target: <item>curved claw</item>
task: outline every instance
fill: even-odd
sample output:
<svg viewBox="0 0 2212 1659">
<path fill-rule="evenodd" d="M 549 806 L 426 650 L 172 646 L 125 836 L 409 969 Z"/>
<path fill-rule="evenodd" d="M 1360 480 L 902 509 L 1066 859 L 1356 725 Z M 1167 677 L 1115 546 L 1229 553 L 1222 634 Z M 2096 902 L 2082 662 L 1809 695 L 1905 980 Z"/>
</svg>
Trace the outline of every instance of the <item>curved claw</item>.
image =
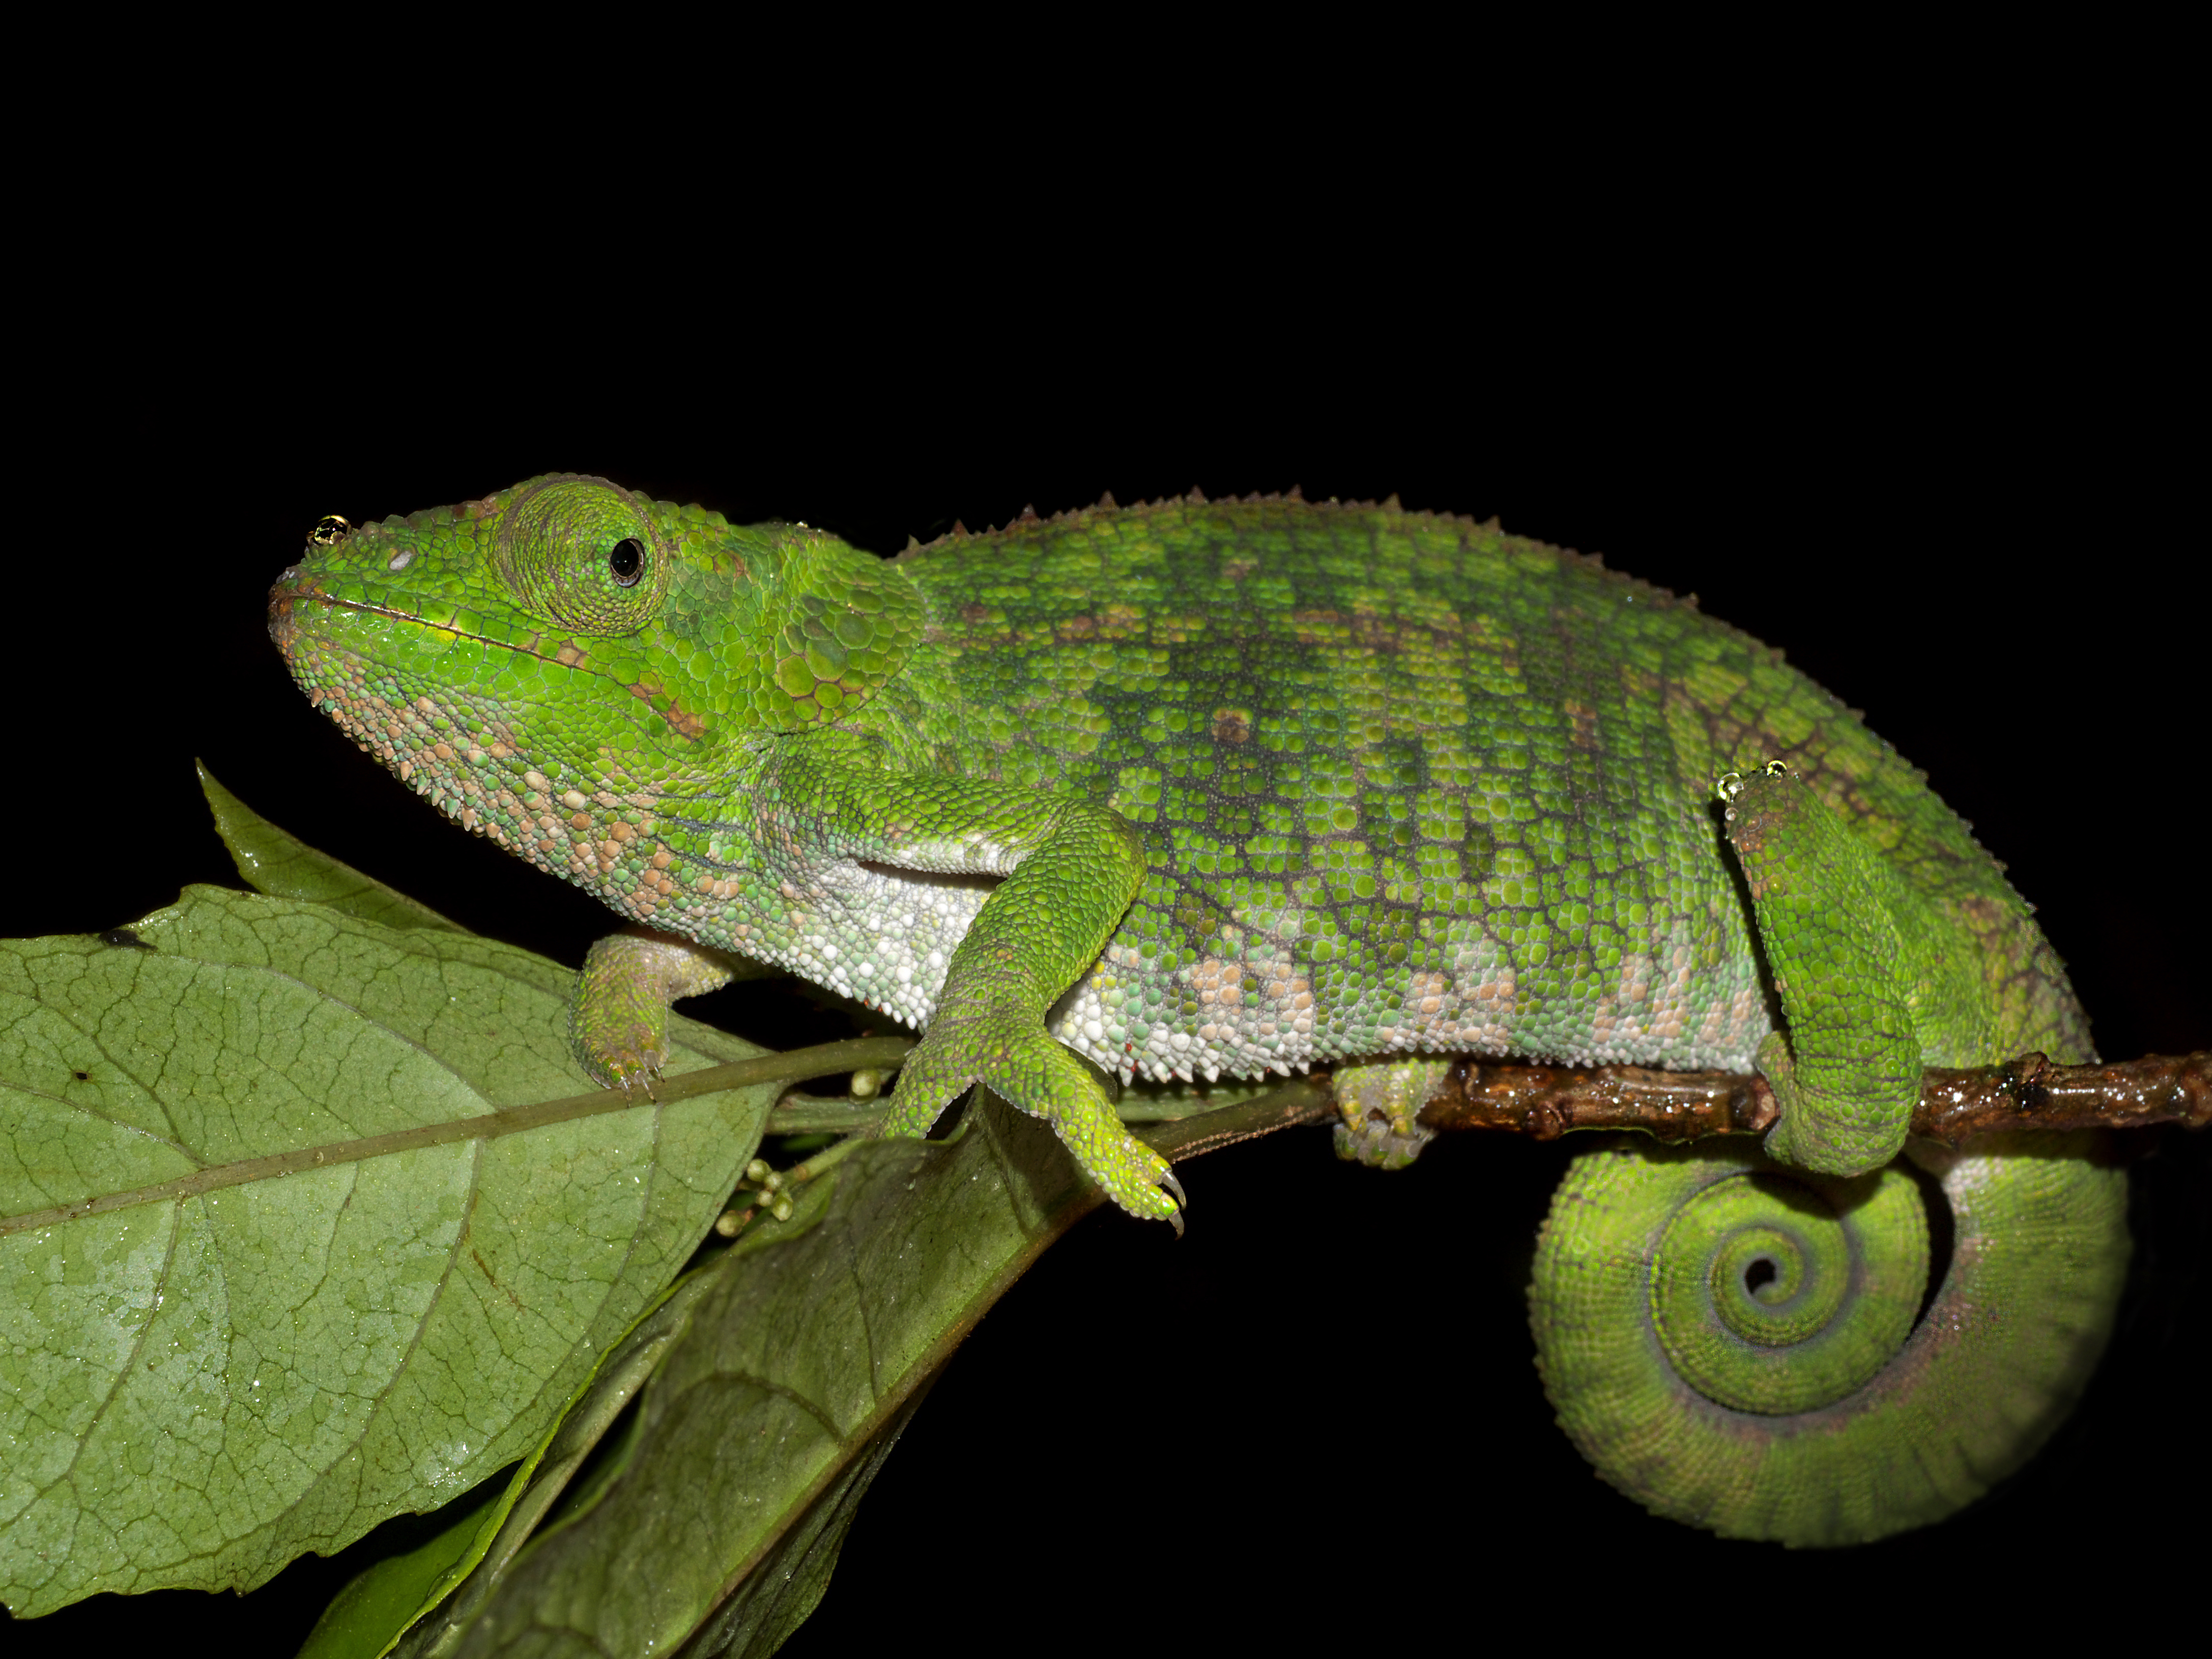
<svg viewBox="0 0 2212 1659">
<path fill-rule="evenodd" d="M 1188 1200 L 1180 1181 L 1171 1171 L 1162 1172 L 1159 1178 L 1161 1184 L 1165 1187 L 1176 1201 L 1179 1212 L 1188 1208 Z M 1182 1232 L 1180 1213 L 1175 1218 L 1178 1237 Z"/>
<path fill-rule="evenodd" d="M 612 1080 L 602 1081 L 602 1087 L 620 1088 L 627 1097 L 634 1088 L 642 1090 L 647 1102 L 658 1103 L 653 1087 L 660 1073 L 659 1067 L 648 1066 L 634 1070 L 611 1066 L 607 1068 Z"/>
<path fill-rule="evenodd" d="M 1170 1215 L 1169 1218 L 1174 1230 L 1176 1237 L 1179 1239 L 1184 1237 L 1186 1230 L 1182 1215 L 1179 1212 Z"/>
</svg>

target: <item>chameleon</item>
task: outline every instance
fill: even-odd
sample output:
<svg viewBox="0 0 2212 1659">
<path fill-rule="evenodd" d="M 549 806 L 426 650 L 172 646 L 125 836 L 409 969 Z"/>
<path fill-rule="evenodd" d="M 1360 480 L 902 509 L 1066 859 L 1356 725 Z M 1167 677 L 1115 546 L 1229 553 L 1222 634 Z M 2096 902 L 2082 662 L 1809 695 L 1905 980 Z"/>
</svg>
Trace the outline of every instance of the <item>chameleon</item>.
<svg viewBox="0 0 2212 1659">
<path fill-rule="evenodd" d="M 751 970 L 783 969 L 918 1029 L 880 1133 L 921 1138 L 978 1084 L 1044 1121 L 1115 1205 L 1182 1227 L 1188 1195 L 1115 1114 L 1116 1085 L 1333 1071 L 1341 1155 L 1390 1168 L 1419 1153 L 1419 1109 L 1455 1056 L 1761 1071 L 1781 1109 L 1760 1148 L 1611 1144 L 1574 1158 L 1543 1229 L 1529 1297 L 1540 1368 L 1561 1423 L 1601 1475 L 1654 1511 L 1734 1536 L 1844 1544 L 1940 1520 L 2025 1461 L 2071 1407 L 2108 1335 L 2128 1255 L 2124 1176 L 2090 1139 L 1940 1148 L 1907 1141 L 1922 1067 L 2094 1057 L 2087 1018 L 2026 902 L 1924 777 L 1776 651 L 1602 562 L 1452 515 L 1281 496 L 1099 505 L 876 556 L 805 524 L 738 525 L 583 475 L 549 474 L 474 500 L 356 526 L 326 519 L 270 592 L 270 632 L 299 686 L 356 742 L 451 818 L 596 895 L 629 924 L 592 947 L 580 975 L 570 1037 L 586 1071 L 606 1085 L 648 1084 L 665 1057 L 669 1005 Z"/>
</svg>

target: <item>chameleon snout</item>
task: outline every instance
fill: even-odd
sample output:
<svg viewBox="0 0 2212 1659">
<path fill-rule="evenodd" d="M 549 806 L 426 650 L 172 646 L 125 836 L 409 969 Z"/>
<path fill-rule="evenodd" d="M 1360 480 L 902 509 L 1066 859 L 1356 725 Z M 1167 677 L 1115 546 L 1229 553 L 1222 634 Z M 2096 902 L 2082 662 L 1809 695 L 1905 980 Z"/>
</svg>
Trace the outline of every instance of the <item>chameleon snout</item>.
<svg viewBox="0 0 2212 1659">
<path fill-rule="evenodd" d="M 268 629 L 272 643 L 289 662 L 301 623 L 297 615 L 297 603 L 307 587 L 301 580 L 301 566 L 294 565 L 282 572 L 268 595 Z"/>
</svg>

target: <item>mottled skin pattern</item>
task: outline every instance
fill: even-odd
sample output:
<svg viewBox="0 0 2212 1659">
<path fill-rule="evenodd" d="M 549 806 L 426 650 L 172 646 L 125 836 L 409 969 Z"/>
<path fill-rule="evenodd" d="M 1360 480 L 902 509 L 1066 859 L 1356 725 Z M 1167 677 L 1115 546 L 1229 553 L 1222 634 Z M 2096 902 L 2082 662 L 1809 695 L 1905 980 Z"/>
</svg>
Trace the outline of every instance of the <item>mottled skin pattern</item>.
<svg viewBox="0 0 2212 1659">
<path fill-rule="evenodd" d="M 933 545 L 899 562 L 929 600 L 928 649 L 860 715 L 913 767 L 1086 795 L 1148 830 L 1146 884 L 1055 1030 L 1103 1065 L 1187 1078 L 1407 1052 L 1516 1053 L 1564 1060 L 1747 1068 L 1769 1030 L 1748 921 L 1717 836 L 1713 785 L 1728 770 L 1781 755 L 1953 931 L 1985 971 L 1996 1043 L 2087 1053 L 2087 1027 L 2027 908 L 1961 823 L 1856 716 L 1757 642 L 1598 562 L 1459 520 L 1287 501 L 1176 503 L 1074 514 Z M 1958 1043 L 1938 1043 L 1928 1063 L 1967 1063 Z"/>
<path fill-rule="evenodd" d="M 1024 949 L 1066 960 L 1024 963 L 1062 1042 L 1123 1074 L 1209 1078 L 1396 1054 L 1468 1053 L 1744 1068 L 1773 1027 L 1746 909 L 1711 803 L 1718 775 L 1779 756 L 1936 917 L 1984 980 L 1991 1042 L 1929 1044 L 1929 1063 L 2089 1052 L 2082 1018 L 2027 909 L 1962 824 L 1856 716 L 1757 642 L 1601 564 L 1458 519 L 1280 500 L 1097 509 L 944 540 L 886 564 L 803 526 L 740 527 L 586 481 L 556 478 L 355 532 L 289 572 L 272 595 L 272 629 L 304 685 L 361 742 L 449 812 L 653 928 L 782 965 L 919 1025 L 936 1012 L 951 959 L 993 885 L 1039 847 L 1057 846 L 1069 873 L 1040 900 Z M 633 586 L 605 580 L 605 549 L 628 538 L 643 562 Z M 605 1042 L 617 1073 L 650 1060 Z"/>
<path fill-rule="evenodd" d="M 1976 1065 L 2037 1048 L 2062 1061 L 2090 1057 L 2086 1022 L 2024 902 L 1922 777 L 1775 651 L 1601 563 L 1460 519 L 1275 498 L 1085 510 L 877 558 L 800 525 L 745 526 L 562 474 L 471 501 L 319 538 L 270 593 L 270 630 L 302 686 L 356 741 L 465 824 L 591 890 L 657 937 L 604 940 L 586 967 L 575 1035 L 586 1063 L 609 1079 L 647 1074 L 660 1059 L 667 1000 L 723 981 L 722 952 L 775 963 L 927 1030 L 896 1085 L 889 1132 L 919 1134 L 977 1079 L 1048 1121 L 1117 1203 L 1139 1214 L 1176 1217 L 1180 1192 L 1163 1160 L 1127 1134 L 1082 1057 L 1127 1077 L 1211 1079 L 1336 1063 L 1354 1152 L 1391 1163 L 1418 1151 L 1424 1056 L 1465 1054 L 1766 1070 L 1784 1109 L 1767 1150 L 1782 1161 L 1848 1177 L 1895 1156 L 1921 1064 Z"/>
</svg>

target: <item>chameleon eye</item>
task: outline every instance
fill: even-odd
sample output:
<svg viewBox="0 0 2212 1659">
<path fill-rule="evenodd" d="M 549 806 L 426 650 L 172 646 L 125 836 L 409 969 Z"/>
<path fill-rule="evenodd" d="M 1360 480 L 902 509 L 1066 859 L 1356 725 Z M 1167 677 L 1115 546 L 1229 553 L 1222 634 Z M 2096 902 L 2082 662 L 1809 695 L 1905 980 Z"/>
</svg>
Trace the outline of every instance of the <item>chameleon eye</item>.
<svg viewBox="0 0 2212 1659">
<path fill-rule="evenodd" d="M 526 609 L 569 630 L 609 637 L 632 633 L 650 620 L 667 588 L 672 567 L 647 518 L 628 493 L 599 480 L 559 476 L 525 487 L 500 514 L 497 546 L 501 574 Z"/>
</svg>

